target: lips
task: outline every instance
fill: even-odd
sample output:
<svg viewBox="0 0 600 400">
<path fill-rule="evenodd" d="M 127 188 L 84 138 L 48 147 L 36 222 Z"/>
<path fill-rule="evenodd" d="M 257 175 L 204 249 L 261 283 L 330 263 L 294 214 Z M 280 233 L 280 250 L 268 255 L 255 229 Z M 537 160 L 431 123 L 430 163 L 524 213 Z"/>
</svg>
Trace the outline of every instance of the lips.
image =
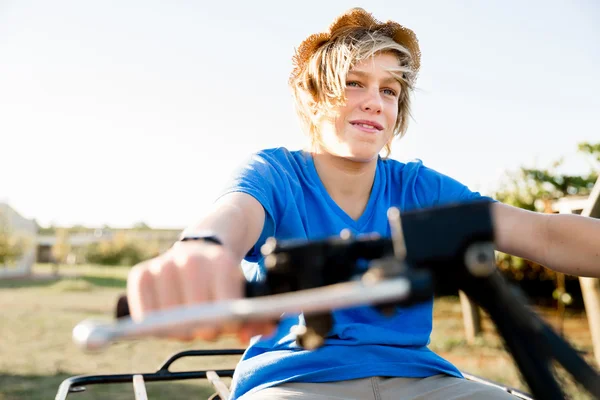
<svg viewBox="0 0 600 400">
<path fill-rule="evenodd" d="M 361 130 L 368 132 L 375 132 L 383 130 L 383 126 L 380 124 L 374 121 L 368 120 L 354 120 L 349 123 Z"/>
</svg>

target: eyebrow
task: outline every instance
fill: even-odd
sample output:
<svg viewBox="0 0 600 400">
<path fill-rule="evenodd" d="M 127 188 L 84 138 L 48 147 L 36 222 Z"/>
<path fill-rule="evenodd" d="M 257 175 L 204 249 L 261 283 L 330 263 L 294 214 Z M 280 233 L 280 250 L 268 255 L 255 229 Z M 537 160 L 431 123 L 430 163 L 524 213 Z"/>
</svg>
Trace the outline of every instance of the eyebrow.
<svg viewBox="0 0 600 400">
<path fill-rule="evenodd" d="M 347 75 L 353 74 L 363 78 L 367 78 L 371 75 L 367 73 L 359 70 L 350 70 Z M 396 79 L 392 77 L 387 77 L 382 80 L 383 83 L 388 84 L 393 83 L 400 84 L 397 79 Z"/>
</svg>

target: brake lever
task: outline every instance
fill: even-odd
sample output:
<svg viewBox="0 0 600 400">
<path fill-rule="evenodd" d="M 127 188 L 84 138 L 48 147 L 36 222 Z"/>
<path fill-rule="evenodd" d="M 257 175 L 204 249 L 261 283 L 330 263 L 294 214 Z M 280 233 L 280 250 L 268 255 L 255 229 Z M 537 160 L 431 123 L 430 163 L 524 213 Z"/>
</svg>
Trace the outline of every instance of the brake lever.
<svg viewBox="0 0 600 400">
<path fill-rule="evenodd" d="M 230 321 L 245 321 L 269 318 L 278 319 L 285 313 L 303 313 L 307 315 L 313 315 L 335 309 L 407 299 L 411 294 L 411 281 L 404 277 L 372 282 L 363 280 L 341 283 L 317 288 L 248 299 L 229 300 L 201 305 L 180 307 L 148 314 L 142 321 L 135 322 L 129 318 L 122 318 L 112 324 L 89 320 L 79 323 L 73 330 L 73 340 L 81 348 L 87 350 L 99 350 L 114 341 L 160 335 L 175 326 L 185 329 L 191 329 L 207 325 L 221 324 Z"/>
<path fill-rule="evenodd" d="M 130 317 L 130 312 L 127 295 L 120 295 L 116 303 L 114 310 L 114 318 L 118 320 L 125 318 Z M 265 296 L 269 294 L 268 288 L 263 285 L 259 284 L 254 284 L 250 282 L 246 282 L 245 295 L 246 298 L 249 298 L 261 296 Z"/>
</svg>

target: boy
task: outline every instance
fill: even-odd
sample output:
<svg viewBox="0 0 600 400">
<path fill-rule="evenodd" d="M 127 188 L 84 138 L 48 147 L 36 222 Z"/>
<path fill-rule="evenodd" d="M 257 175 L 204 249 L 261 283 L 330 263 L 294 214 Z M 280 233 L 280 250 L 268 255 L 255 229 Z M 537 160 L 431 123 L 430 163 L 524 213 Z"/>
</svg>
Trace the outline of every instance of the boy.
<svg viewBox="0 0 600 400">
<path fill-rule="evenodd" d="M 257 152 L 217 202 L 213 210 L 187 233 L 203 232 L 201 239 L 180 242 L 162 256 L 136 266 L 128 280 L 128 293 L 133 319 L 141 319 L 148 312 L 178 305 L 241 297 L 244 277 L 239 267 L 243 260 L 246 279 L 260 279 L 265 272 L 259 249 L 268 237 L 283 239 L 320 239 L 338 234 L 344 228 L 355 234 L 376 232 L 384 236 L 391 236 L 385 212 L 393 205 L 403 211 L 474 199 L 481 196 L 458 182 L 426 167 L 420 162 L 402 163 L 380 157 L 380 153 L 389 153 L 392 139 L 406 133 L 410 109 L 410 97 L 420 65 L 420 52 L 415 33 L 394 22 L 380 23 L 362 9 L 352 9 L 335 20 L 328 32 L 310 36 L 298 47 L 290 80 L 300 120 L 312 143 L 308 150 L 296 151 L 279 148 Z M 503 391 L 463 379 L 459 371 L 427 348 L 432 322 L 432 301 L 398 309 L 394 317 L 381 316 L 373 307 L 362 307 L 333 311 L 334 325 L 322 348 L 310 352 L 298 346 L 292 327 L 305 323 L 302 315 L 285 315 L 271 336 L 255 337 L 236 370 L 232 386 L 232 397 L 245 399 L 406 398 L 510 398 Z M 569 215 L 552 216 L 525 211 L 496 202 L 492 205 L 497 248 L 501 251 L 524 257 L 572 275 L 600 276 L 600 221 Z M 270 330 L 268 324 L 251 323 L 244 326 L 207 327 L 195 332 L 173 332 L 174 337 L 216 338 L 221 332 L 236 331 L 243 340 Z"/>
</svg>

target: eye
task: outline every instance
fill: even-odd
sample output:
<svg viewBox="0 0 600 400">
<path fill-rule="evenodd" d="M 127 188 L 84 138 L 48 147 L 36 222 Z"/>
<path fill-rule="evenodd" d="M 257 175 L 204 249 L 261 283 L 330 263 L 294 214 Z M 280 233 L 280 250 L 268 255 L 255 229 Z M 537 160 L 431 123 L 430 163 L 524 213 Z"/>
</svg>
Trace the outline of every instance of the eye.
<svg viewBox="0 0 600 400">
<path fill-rule="evenodd" d="M 356 81 L 348 81 L 347 83 L 346 81 L 346 86 L 349 87 L 359 87 L 361 86 L 360 82 Z"/>
<path fill-rule="evenodd" d="M 382 90 L 385 95 L 394 96 L 392 97 L 397 97 L 397 92 L 395 90 L 388 88 L 386 88 Z"/>
</svg>

